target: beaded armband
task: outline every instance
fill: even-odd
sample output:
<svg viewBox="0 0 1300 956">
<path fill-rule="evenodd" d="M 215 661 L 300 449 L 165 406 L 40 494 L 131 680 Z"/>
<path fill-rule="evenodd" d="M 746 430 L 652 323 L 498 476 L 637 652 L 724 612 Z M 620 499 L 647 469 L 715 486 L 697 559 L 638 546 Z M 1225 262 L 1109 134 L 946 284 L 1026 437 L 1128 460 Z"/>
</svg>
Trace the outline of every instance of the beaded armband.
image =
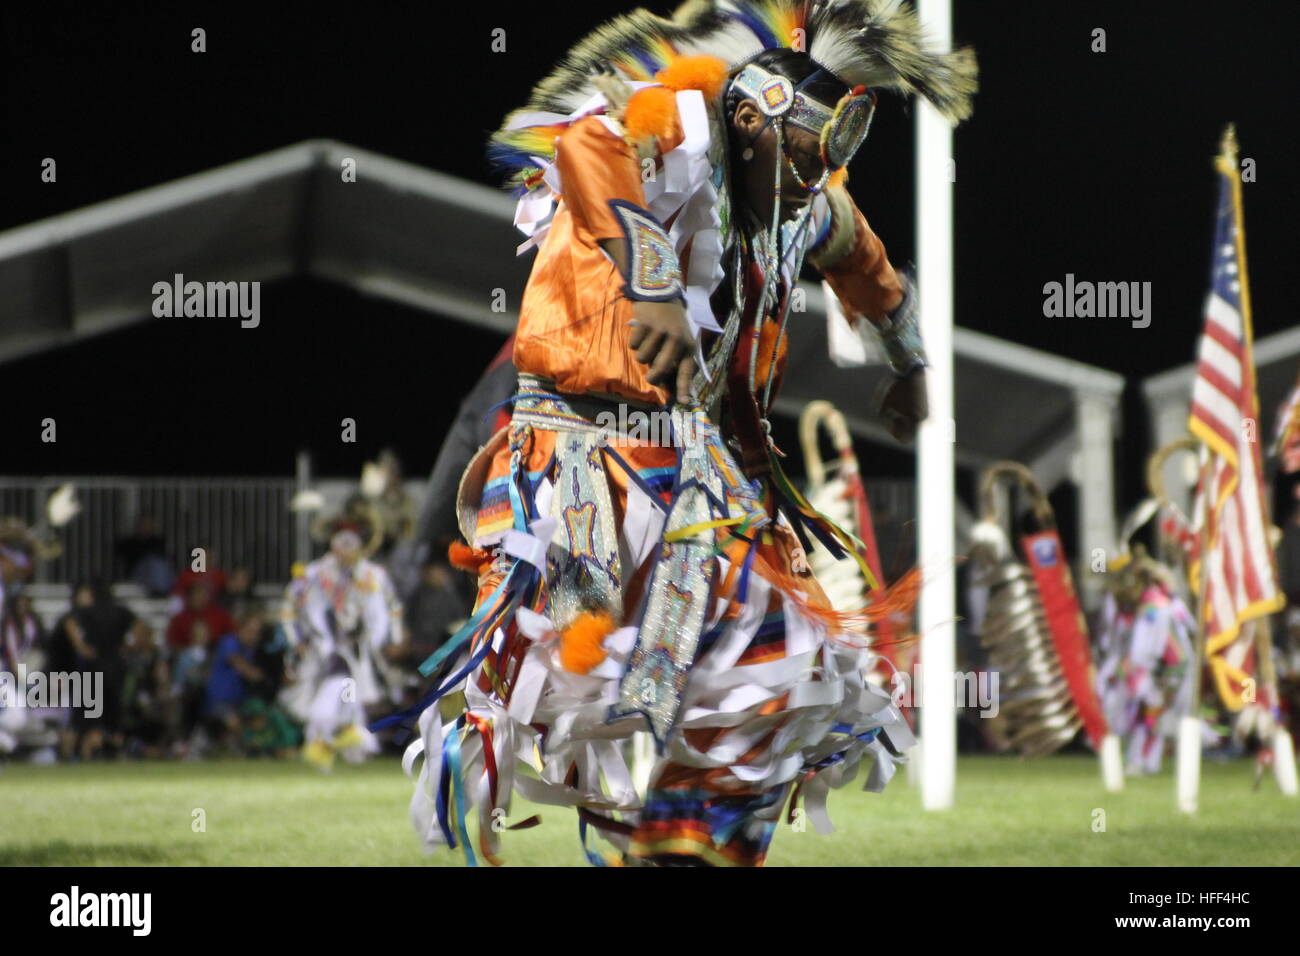
<svg viewBox="0 0 1300 956">
<path fill-rule="evenodd" d="M 682 274 L 674 245 L 661 224 L 646 210 L 625 200 L 611 199 L 608 203 L 622 227 L 626 244 L 628 272 L 623 292 L 627 298 L 638 301 L 660 302 L 683 298 L 685 293 Z"/>
<path fill-rule="evenodd" d="M 916 297 L 913 282 L 905 275 L 900 275 L 904 291 L 904 299 L 889 315 L 886 321 L 878 326 L 881 343 L 890 368 L 898 377 L 906 376 L 915 369 L 928 365 L 917 319 Z"/>
</svg>

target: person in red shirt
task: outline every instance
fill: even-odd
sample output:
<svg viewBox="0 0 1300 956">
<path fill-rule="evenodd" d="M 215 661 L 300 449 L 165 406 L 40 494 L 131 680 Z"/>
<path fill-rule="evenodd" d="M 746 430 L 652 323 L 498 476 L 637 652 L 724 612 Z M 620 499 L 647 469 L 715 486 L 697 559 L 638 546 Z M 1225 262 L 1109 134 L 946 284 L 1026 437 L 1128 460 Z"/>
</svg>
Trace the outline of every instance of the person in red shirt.
<svg viewBox="0 0 1300 956">
<path fill-rule="evenodd" d="M 195 571 L 189 568 L 181 572 L 171 590 L 171 595 L 175 598 L 184 599 L 195 584 L 202 583 L 207 585 L 211 595 L 214 599 L 224 591 L 226 586 L 226 575 L 224 571 L 216 567 L 202 571 Z"/>
<path fill-rule="evenodd" d="M 192 626 L 197 619 L 203 622 L 210 637 L 209 644 L 234 630 L 234 622 L 229 613 L 214 601 L 211 585 L 201 580 L 191 583 L 185 594 L 186 603 L 184 608 L 171 619 L 167 627 L 166 638 L 169 647 L 176 649 L 188 646 Z"/>
</svg>

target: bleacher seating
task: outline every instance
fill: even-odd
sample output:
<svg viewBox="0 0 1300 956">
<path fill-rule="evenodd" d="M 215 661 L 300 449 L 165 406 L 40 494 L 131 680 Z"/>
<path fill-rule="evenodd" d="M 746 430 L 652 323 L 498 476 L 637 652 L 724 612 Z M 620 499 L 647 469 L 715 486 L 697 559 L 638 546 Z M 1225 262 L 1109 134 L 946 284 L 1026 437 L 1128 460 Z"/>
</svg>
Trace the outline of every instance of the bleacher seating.
<svg viewBox="0 0 1300 956">
<path fill-rule="evenodd" d="M 180 606 L 179 598 L 157 598 L 148 596 L 139 586 L 132 583 L 116 583 L 112 589 L 114 597 L 149 625 L 157 642 L 163 641 L 167 623 Z M 45 629 L 52 627 L 69 608 L 71 599 L 71 585 L 64 583 L 31 583 L 23 591 L 31 598 L 34 610 Z M 254 588 L 255 597 L 269 606 L 273 606 L 283 597 L 284 584 L 262 584 Z"/>
</svg>

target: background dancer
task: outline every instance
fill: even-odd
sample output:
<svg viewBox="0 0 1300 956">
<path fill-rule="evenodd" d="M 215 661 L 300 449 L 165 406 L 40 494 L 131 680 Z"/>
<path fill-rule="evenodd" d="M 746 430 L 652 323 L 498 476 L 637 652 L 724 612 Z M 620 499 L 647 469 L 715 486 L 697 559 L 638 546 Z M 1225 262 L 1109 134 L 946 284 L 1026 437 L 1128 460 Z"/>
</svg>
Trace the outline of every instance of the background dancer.
<svg viewBox="0 0 1300 956">
<path fill-rule="evenodd" d="M 364 526 L 347 519 L 334 522 L 327 554 L 308 565 L 287 589 L 283 624 L 299 655 L 295 682 L 282 693 L 285 706 L 306 725 L 303 757 L 322 769 L 330 769 L 337 754 L 354 763 L 379 750 L 377 742 L 365 726 L 367 706 L 398 700 L 397 678 L 385 657 L 385 649 L 401 643 L 401 607 L 386 571 L 365 556 Z"/>
</svg>

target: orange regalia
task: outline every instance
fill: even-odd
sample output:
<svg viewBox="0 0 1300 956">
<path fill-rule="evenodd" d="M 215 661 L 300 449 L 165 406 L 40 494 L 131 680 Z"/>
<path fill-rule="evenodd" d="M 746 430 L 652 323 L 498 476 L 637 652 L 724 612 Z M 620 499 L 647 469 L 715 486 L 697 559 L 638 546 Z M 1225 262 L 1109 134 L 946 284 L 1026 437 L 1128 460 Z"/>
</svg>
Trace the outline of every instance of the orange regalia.
<svg viewBox="0 0 1300 956">
<path fill-rule="evenodd" d="M 522 303 L 514 354 L 520 378 L 510 425 L 479 451 L 460 482 L 457 563 L 478 573 L 479 601 L 467 626 L 421 668 L 434 682 L 422 705 L 390 720 L 419 720 L 404 766 L 417 778 L 410 814 L 427 846 L 461 846 L 469 860 L 499 861 L 499 833 L 531 822 L 510 817 L 511 791 L 533 802 L 577 807 L 584 852 L 596 864 L 761 865 L 778 821 L 803 814 L 825 831 L 827 793 L 865 770 L 868 789 L 881 789 L 913 740 L 888 694 L 863 678 L 874 664 L 869 621 L 909 604 L 916 586 L 913 574 L 870 606 L 846 613 L 832 609 L 803 557 L 813 538 L 852 561 L 860 544 L 816 512 L 780 468 L 766 421 L 786 368 L 789 302 L 805 258 L 823 274 L 851 322 L 880 339 L 899 374 L 924 360 L 914 328 L 914 297 L 845 187 L 843 169 L 866 134 L 879 89 L 922 94 L 954 121 L 967 115 L 975 84 L 972 52 L 929 53 L 910 8 L 881 0 L 830 2 L 690 2 L 668 20 L 640 10 L 607 24 L 573 50 L 493 138 L 492 154 L 508 170 L 519 199 L 516 223 L 537 255 Z M 734 196 L 727 110 L 739 97 L 758 103 L 780 143 L 794 125 L 821 136 L 822 176 L 804 184 L 811 201 L 788 221 L 759 222 Z M 680 300 L 693 329 L 698 368 L 689 405 L 652 383 L 628 343 L 635 301 Z M 780 48 L 796 50 L 845 88 L 842 97 L 823 103 L 755 56 Z M 656 757 L 645 786 L 635 781 L 625 745 L 638 732 L 654 737 Z M 627 244 L 626 274 L 601 248 L 609 239 Z M 459 689 L 465 692 L 460 714 L 431 704 Z"/>
</svg>

